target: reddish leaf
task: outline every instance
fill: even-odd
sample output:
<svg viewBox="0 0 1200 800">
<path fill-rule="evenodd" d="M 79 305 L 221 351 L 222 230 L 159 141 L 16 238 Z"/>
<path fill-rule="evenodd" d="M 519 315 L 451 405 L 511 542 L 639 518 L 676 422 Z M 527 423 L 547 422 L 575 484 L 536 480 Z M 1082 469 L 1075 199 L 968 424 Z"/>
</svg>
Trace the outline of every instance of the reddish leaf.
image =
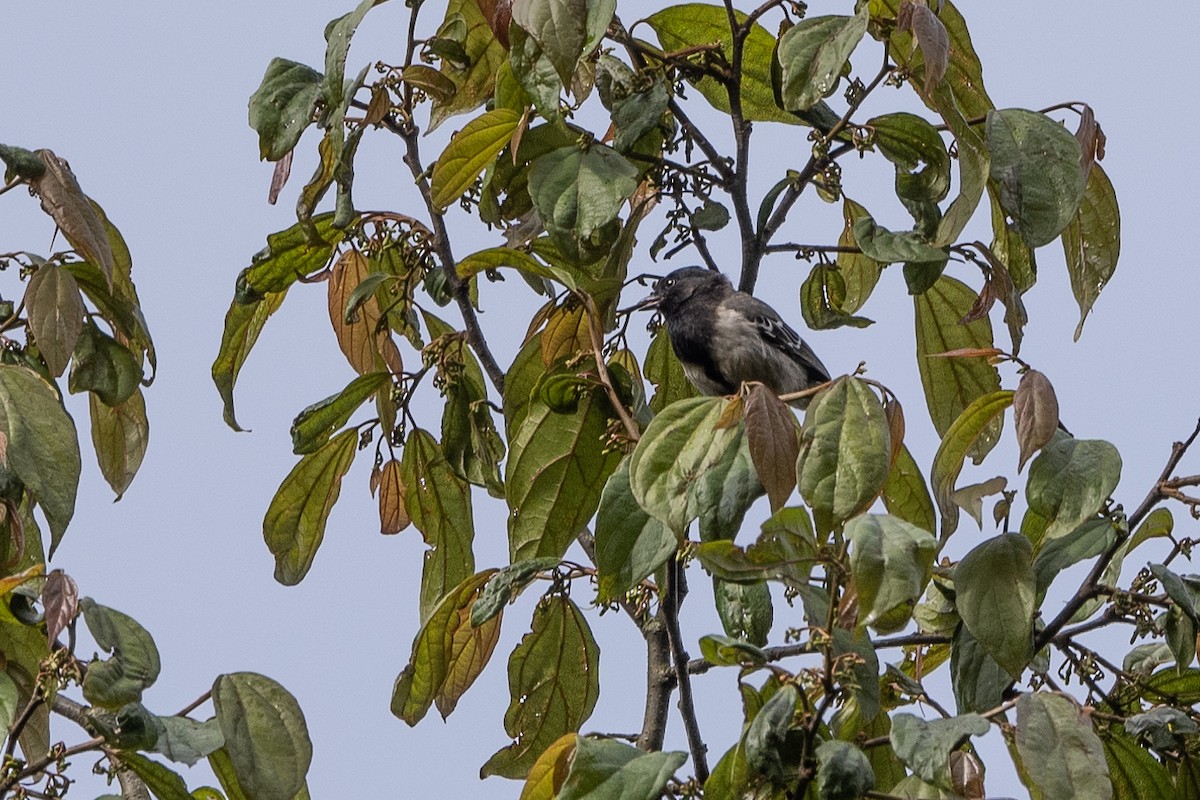
<svg viewBox="0 0 1200 800">
<path fill-rule="evenodd" d="M 381 534 L 393 534 L 401 532 L 412 523 L 405 507 L 405 488 L 401 475 L 401 462 L 393 459 L 384 464 L 379 476 L 379 505 Z"/>
<path fill-rule="evenodd" d="M 1049 442 L 1059 425 L 1059 408 L 1053 387 L 1044 374 L 1032 368 L 1023 375 L 1013 400 L 1016 431 L 1019 447 L 1019 472 L 1031 456 Z"/>
<path fill-rule="evenodd" d="M 899 31 L 912 33 L 923 54 L 925 65 L 924 83 L 923 87 L 925 92 L 931 92 L 945 76 L 949 60 L 949 38 L 946 28 L 933 10 L 924 3 L 905 2 L 900 6 L 897 16 L 897 27 Z"/>
<path fill-rule="evenodd" d="M 1003 351 L 996 348 L 959 348 L 939 353 L 928 354 L 928 358 L 974 358 L 978 357 L 991 358 L 997 356 L 1004 355 Z"/>
<path fill-rule="evenodd" d="M 55 569 L 47 576 L 42 593 L 42 598 L 49 642 L 53 643 L 61 632 L 72 622 L 78 612 L 78 590 L 74 580 L 60 569 Z"/>
<path fill-rule="evenodd" d="M 62 374 L 70 360 L 81 331 L 85 309 L 77 281 L 68 270 L 57 264 L 45 263 L 30 276 L 25 295 L 25 303 L 28 313 L 28 326 L 51 375 L 57 377 Z"/>
<path fill-rule="evenodd" d="M 271 180 L 268 197 L 268 204 L 275 205 L 279 195 L 289 178 L 293 156 L 293 150 L 289 150 L 283 157 L 276 161 Z"/>
<path fill-rule="evenodd" d="M 1084 104 L 1080 117 L 1080 123 L 1075 135 L 1081 146 L 1081 166 L 1086 178 L 1096 160 L 1103 160 L 1105 153 L 1106 138 L 1100 126 L 1096 120 L 1093 109 L 1088 105 Z"/>
<path fill-rule="evenodd" d="M 396 374 L 403 370 L 401 356 L 386 326 L 381 324 L 381 310 L 376 298 L 372 295 L 358 306 L 355 316 L 348 321 L 346 315 L 347 305 L 354 291 L 370 272 L 369 260 L 357 250 L 347 250 L 337 261 L 330 276 L 328 291 L 328 313 L 340 347 L 353 368 L 360 374 L 366 374 L 386 367 Z"/>
<path fill-rule="evenodd" d="M 84 258 L 99 268 L 111 289 L 115 263 L 112 248 L 103 222 L 89 199 L 83 192 L 75 176 L 66 162 L 51 151 L 43 149 L 36 152 L 46 168 L 44 174 L 30 183 L 39 196 L 43 210 L 50 215 L 69 242 Z"/>
<path fill-rule="evenodd" d="M 799 453 L 799 426 L 790 408 L 762 383 L 753 383 L 746 398 L 744 413 L 747 439 L 751 457 L 759 478 L 767 492 L 773 513 L 784 506 L 796 488 L 796 463 Z"/>
</svg>

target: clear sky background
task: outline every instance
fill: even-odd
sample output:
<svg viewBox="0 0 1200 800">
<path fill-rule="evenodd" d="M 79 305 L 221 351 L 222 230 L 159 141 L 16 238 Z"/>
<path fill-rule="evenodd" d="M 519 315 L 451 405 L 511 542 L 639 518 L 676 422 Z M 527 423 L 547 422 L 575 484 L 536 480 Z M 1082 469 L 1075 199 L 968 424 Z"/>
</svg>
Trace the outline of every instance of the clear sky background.
<svg viewBox="0 0 1200 800">
<path fill-rule="evenodd" d="M 352 377 L 326 321 L 324 286 L 296 286 L 261 338 L 238 386 L 238 416 L 252 434 L 226 429 L 209 373 L 237 273 L 272 233 L 293 223 L 293 198 L 314 164 L 316 136 L 311 132 L 300 142 L 292 182 L 275 208 L 265 202 L 272 166 L 258 162 L 256 137 L 246 123 L 246 103 L 271 57 L 282 56 L 321 67 L 325 22 L 353 8 L 353 2 L 22 2 L 6 3 L 0 52 L 0 142 L 58 152 L 121 230 L 134 254 L 134 276 L 159 353 L 160 376 L 146 394 L 151 424 L 151 450 L 127 497 L 115 505 L 88 452 L 86 402 L 68 401 L 84 437 L 84 474 L 76 513 L 54 563 L 77 579 L 81 593 L 132 615 L 151 631 L 162 655 L 163 675 L 144 700 L 153 711 L 168 715 L 205 692 L 218 673 L 250 669 L 275 677 L 298 696 L 316 746 L 309 782 L 314 797 L 381 796 L 516 797 L 520 785 L 497 778 L 480 785 L 477 768 L 507 741 L 500 722 L 508 700 L 505 659 L 527 627 L 534 593 L 508 612 L 494 661 L 445 725 L 433 714 L 412 730 L 387 712 L 393 679 L 407 661 L 416 626 L 421 545 L 417 531 L 382 538 L 368 486 L 369 453 L 349 473 L 312 571 L 298 588 L 279 586 L 261 534 L 261 518 L 279 482 L 295 462 L 287 429 L 298 410 L 338 390 Z M 1040 281 L 1026 297 L 1030 320 L 1021 356 L 1050 376 L 1066 423 L 1077 436 L 1110 439 L 1126 462 L 1118 499 L 1131 508 L 1145 495 L 1175 440 L 1188 434 L 1200 410 L 1195 354 L 1198 288 L 1194 235 L 1200 167 L 1195 147 L 1194 32 L 1200 28 L 1197 5 L 961 0 L 996 106 L 1038 108 L 1069 99 L 1090 102 L 1109 139 L 1105 168 L 1117 189 L 1123 224 L 1122 262 L 1076 344 L 1071 341 L 1077 318 L 1058 243 L 1039 250 Z M 870 328 L 805 334 L 832 372 L 848 372 L 860 361 L 899 394 L 907 410 L 910 446 L 925 466 L 936 448 L 913 358 L 912 312 L 898 269 L 892 269 L 862 313 L 879 322 Z M 642 644 L 622 615 L 589 616 L 602 650 L 601 703 L 585 729 L 626 733 L 640 728 L 644 681 Z M 357 168 L 356 205 L 422 214 L 396 139 L 381 131 L 366 135 Z M 509 363 L 532 306 L 520 280 L 485 289 L 483 320 L 502 364 Z M 399 62 L 407 8 L 397 1 L 372 10 L 353 42 L 346 73 L 376 60 Z M 52 225 L 23 191 L 0 196 L 0 249 L 50 252 Z M 764 124 L 756 127 L 758 193 L 808 156 L 804 129 Z M 721 702 L 701 710 L 713 762 L 731 744 L 739 716 L 733 673 L 718 670 L 700 678 L 698 691 Z M 864 168 L 844 160 L 846 192 L 895 227 L 905 218 L 892 193 L 890 167 Z M 779 256 L 765 265 L 759 292 L 800 328 L 797 289 L 808 267 Z M 808 194 L 792 216 L 795 241 L 834 242 L 840 213 Z M 506 561 L 503 507 L 476 503 L 476 556 L 481 567 Z M 720 627 L 702 594 L 706 579 L 693 569 L 695 594 L 685 609 L 689 642 Z M 1016 460 L 1011 430 L 978 477 L 1011 472 Z M 476 227 L 455 248 L 460 255 L 500 243 L 499 234 Z M 427 164 L 432 162 L 464 117 L 449 121 L 423 144 Z M 879 90 L 862 117 L 893 110 L 904 91 Z M 949 551 L 956 557 L 985 536 L 967 520 Z M 632 271 L 665 271 L 644 255 L 656 220 L 643 223 L 642 248 Z M 1017 794 L 1006 769 L 994 769 L 989 792 Z M 878 50 L 865 40 L 858 71 L 873 75 Z M 849 2 L 814 1 L 809 13 L 847 13 Z M 627 25 L 640 13 L 664 4 L 620 4 Z M 717 244 L 731 270 L 737 267 L 732 236 Z M 184 773 L 191 788 L 213 780 L 199 767 Z M 65 723 L 56 732 L 70 744 L 84 737 Z M 435 431 L 440 420 L 431 404 L 420 420 Z M 799 619 L 780 607 L 775 631 Z M 673 724 L 667 745 L 684 749 L 681 731 Z M 963 238 L 990 236 L 985 218 Z M 977 285 L 977 271 L 957 266 L 951 271 Z M 4 297 L 22 291 L 5 275 Z M 574 599 L 586 606 L 590 593 L 580 584 Z M 431 1 L 425 19 L 441 18 Z"/>
</svg>

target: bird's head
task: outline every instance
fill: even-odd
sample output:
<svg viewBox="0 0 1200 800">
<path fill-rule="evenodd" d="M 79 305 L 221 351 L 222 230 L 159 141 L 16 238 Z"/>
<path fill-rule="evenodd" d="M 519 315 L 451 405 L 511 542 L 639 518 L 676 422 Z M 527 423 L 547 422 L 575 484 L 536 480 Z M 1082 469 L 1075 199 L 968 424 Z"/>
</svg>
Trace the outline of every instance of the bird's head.
<svg viewBox="0 0 1200 800">
<path fill-rule="evenodd" d="M 711 295 L 718 301 L 733 291 L 730 281 L 724 274 L 698 266 L 690 266 L 675 270 L 656 282 L 650 295 L 626 310 L 633 311 L 651 309 L 658 310 L 668 319 L 696 296 Z"/>
</svg>

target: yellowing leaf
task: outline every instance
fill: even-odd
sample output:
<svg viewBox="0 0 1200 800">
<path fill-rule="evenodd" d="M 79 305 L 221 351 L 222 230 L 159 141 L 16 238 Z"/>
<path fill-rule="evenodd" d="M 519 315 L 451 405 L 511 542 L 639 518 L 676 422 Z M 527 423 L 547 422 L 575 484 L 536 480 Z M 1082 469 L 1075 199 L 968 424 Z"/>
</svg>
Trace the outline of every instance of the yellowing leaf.
<svg viewBox="0 0 1200 800">
<path fill-rule="evenodd" d="M 346 310 L 355 290 L 370 274 L 370 264 L 367 258 L 355 249 L 345 251 L 334 265 L 328 283 L 328 306 L 329 316 L 340 348 L 352 367 L 362 376 L 386 367 L 396 373 L 403 372 L 403 365 L 399 351 L 391 337 L 390 330 L 381 320 L 382 313 L 375 295 L 369 296 L 359 304 L 352 319 L 347 321 Z"/>
<path fill-rule="evenodd" d="M 434 205 L 443 210 L 459 198 L 511 140 L 520 120 L 520 115 L 509 109 L 501 108 L 486 112 L 470 122 L 452 137 L 448 145 L 433 166 L 430 189 Z"/>
</svg>

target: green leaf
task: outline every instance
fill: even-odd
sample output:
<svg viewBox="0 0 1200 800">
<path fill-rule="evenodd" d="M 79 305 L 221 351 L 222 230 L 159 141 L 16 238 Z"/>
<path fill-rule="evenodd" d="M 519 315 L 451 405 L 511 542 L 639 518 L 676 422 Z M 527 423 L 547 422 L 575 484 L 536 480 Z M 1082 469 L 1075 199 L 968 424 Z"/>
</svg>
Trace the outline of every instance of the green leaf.
<svg viewBox="0 0 1200 800">
<path fill-rule="evenodd" d="M 1107 517 L 1087 521 L 1078 527 L 1072 534 L 1047 541 L 1040 547 L 1034 560 L 1038 605 L 1040 603 L 1054 578 L 1071 565 L 1093 558 L 1106 551 L 1116 540 L 1117 530 Z"/>
<path fill-rule="evenodd" d="M 959 625 L 953 639 L 951 651 L 951 679 L 957 707 L 959 713 L 988 711 L 1000 704 L 1006 690 L 1014 682 L 1010 674 L 992 658 L 982 644 L 977 641 L 966 625 Z"/>
<path fill-rule="evenodd" d="M 724 630 L 728 636 L 749 642 L 754 645 L 766 646 L 774 619 L 774 612 L 770 591 L 765 581 L 726 581 L 718 577 L 713 577 L 713 589 L 716 608 Z"/>
<path fill-rule="evenodd" d="M 324 268 L 345 235 L 345 230 L 334 227 L 334 214 L 321 214 L 303 222 L 299 222 L 283 231 L 268 235 L 266 247 L 252 257 L 251 264 L 238 275 L 235 290 L 235 303 L 252 304 L 270 294 L 284 292 L 299 279 Z M 231 330 L 227 318 L 226 335 Z"/>
<path fill-rule="evenodd" d="M 475 627 L 471 623 L 472 607 L 480 597 L 484 587 L 497 571 L 489 569 L 467 578 L 444 596 L 424 622 L 413 644 L 410 661 L 395 681 L 390 707 L 393 714 L 411 726 L 421 720 L 436 700 L 445 717 L 486 665 L 499 635 L 501 619 L 499 613 Z"/>
<path fill-rule="evenodd" d="M 27 314 L 29 330 L 51 376 L 56 377 L 62 374 L 74 350 L 83 326 L 84 307 L 78 283 L 69 270 L 55 263 L 44 263 L 30 276 L 24 298 Z"/>
<path fill-rule="evenodd" d="M 1119 482 L 1122 464 L 1120 455 L 1112 444 L 1102 440 L 1080 440 L 1061 433 L 1047 445 L 1031 463 L 1026 493 L 1030 510 L 1044 518 L 1047 522 L 1041 541 L 1049 541 L 1072 532 L 1082 523 L 1096 514 L 1104 505 Z"/>
<path fill-rule="evenodd" d="M 578 240 L 586 242 L 600 229 L 615 219 L 622 205 L 638 187 L 638 169 L 613 149 L 599 144 L 592 144 L 584 148 L 573 145 L 555 150 L 535 160 L 529 172 L 529 193 L 543 222 L 550 231 L 573 236 Z"/>
<path fill-rule="evenodd" d="M 867 384 L 855 378 L 842 378 L 813 398 L 806 412 L 797 469 L 798 490 L 817 515 L 826 515 L 836 525 L 868 508 L 880 494 L 887 479 L 891 452 L 890 432 L 882 403 Z M 818 528 L 823 527 L 818 516 Z"/>
<path fill-rule="evenodd" d="M 258 134 L 261 160 L 278 161 L 294 149 L 305 129 L 314 122 L 314 110 L 321 91 L 323 75 L 310 67 L 290 60 L 276 57 L 271 60 L 262 80 L 249 100 L 249 124 Z"/>
<path fill-rule="evenodd" d="M 799 693 L 795 684 L 790 683 L 783 686 L 769 698 L 751 722 L 745 733 L 745 760 L 752 770 L 765 776 L 778 786 L 787 782 L 784 751 L 789 729 L 795 716 Z"/>
<path fill-rule="evenodd" d="M 481 776 L 498 775 L 511 778 L 524 778 L 536 758 L 561 735 L 577 731 L 592 714 L 599 692 L 599 649 L 582 614 L 572 601 L 563 596 L 550 596 L 543 599 L 535 610 L 531 630 L 511 654 L 508 671 L 511 702 L 505 715 L 504 726 L 513 743 L 494 754 L 481 769 Z"/>
<path fill-rule="evenodd" d="M 1149 571 L 1159 582 L 1169 598 L 1195 623 L 1200 623 L 1200 592 L 1178 575 L 1162 564 L 1148 564 Z"/>
<path fill-rule="evenodd" d="M 598 583 L 598 603 L 609 603 L 617 600 L 666 562 L 678 547 L 678 540 L 664 524 L 644 511 L 634 498 L 630 484 L 630 459 L 623 459 L 606 483 L 602 492 L 595 524 L 595 548 Z"/>
<path fill-rule="evenodd" d="M 831 740 L 818 745 L 816 752 L 818 763 L 817 779 L 818 795 L 821 800 L 855 800 L 875 787 L 875 777 L 870 762 L 864 752 L 855 745 L 838 740 Z"/>
<path fill-rule="evenodd" d="M 405 488 L 405 505 L 408 515 L 430 549 L 424 560 L 420 597 L 420 618 L 424 624 L 443 596 L 474 574 L 475 568 L 472 547 L 474 528 L 470 486 L 453 472 L 440 447 L 431 434 L 419 428 L 413 428 L 406 442 L 402 456 L 401 478 Z"/>
<path fill-rule="evenodd" d="M 917 362 L 931 418 L 939 436 L 945 437 L 951 426 L 976 398 L 1000 390 L 998 371 L 983 358 L 938 358 L 933 355 L 965 348 L 988 349 L 993 347 L 991 324 L 987 316 L 965 324 L 961 322 L 976 302 L 976 293 L 963 283 L 944 275 L 927 292 L 914 297 L 916 326 Z M 980 436 L 970 454 L 978 464 L 999 439 L 1001 428 L 998 421 Z"/>
<path fill-rule="evenodd" d="M 846 284 L 838 266 L 831 264 L 818 264 L 813 267 L 801 287 L 801 308 L 806 324 L 811 328 L 819 330 L 833 329 L 844 326 L 849 326 L 861 328 L 872 324 L 872 320 L 864 317 L 853 316 L 846 311 Z"/>
<path fill-rule="evenodd" d="M 1088 176 L 1085 190 L 1078 211 L 1063 231 L 1062 240 L 1071 287 L 1080 311 L 1080 319 L 1075 332 L 1075 340 L 1079 340 L 1085 320 L 1104 287 L 1114 274 L 1120 251 L 1120 215 L 1115 191 L 1107 175 L 1099 164 L 1093 164 Z"/>
<path fill-rule="evenodd" d="M 485 168 L 509 143 L 520 119 L 520 115 L 512 110 L 499 108 L 487 112 L 472 120 L 452 137 L 448 145 L 433 166 L 430 188 L 433 203 L 440 209 L 444 209 L 454 202 L 466 191 Z"/>
<path fill-rule="evenodd" d="M 601 40 L 616 8 L 616 0 L 529 0 L 512 5 L 512 22 L 525 30 L 537 43 L 554 68 L 563 85 L 570 85 L 580 58 L 589 54 Z"/>
<path fill-rule="evenodd" d="M 506 466 L 505 481 L 510 514 L 508 523 L 510 559 L 514 561 L 542 556 L 561 557 L 597 509 L 605 483 L 618 466 L 621 456 L 618 451 L 606 449 L 606 433 L 610 406 L 604 394 L 594 390 L 583 393 L 573 413 L 558 413 L 540 401 L 532 402 L 518 429 L 509 428 L 509 456 Z"/>
<path fill-rule="evenodd" d="M 1129 541 L 1126 550 L 1130 553 L 1141 544 L 1149 539 L 1169 536 L 1173 530 L 1174 524 L 1173 516 L 1170 510 L 1164 507 L 1158 507 L 1148 514 L 1134 532 Z"/>
<path fill-rule="evenodd" d="M 126 401 L 116 406 L 105 405 L 95 394 L 89 395 L 92 441 L 101 473 L 115 493 L 117 501 L 123 496 L 141 466 L 148 445 L 149 429 L 144 398 L 139 388 Z"/>
<path fill-rule="evenodd" d="M 866 723 L 874 719 L 881 709 L 881 683 L 879 677 L 879 661 L 871 639 L 862 628 L 853 632 L 836 626 L 833 630 L 833 655 L 835 659 L 852 655 L 853 659 L 846 659 L 850 665 L 850 676 L 843 686 L 849 690 L 854 701 L 858 707 L 858 715 L 861 722 Z M 812 617 L 806 605 L 806 616 Z"/>
<path fill-rule="evenodd" d="M 83 329 L 75 350 L 73 362 L 68 381 L 70 393 L 93 392 L 105 405 L 116 406 L 126 401 L 137 390 L 142 379 L 141 365 L 133 352 L 113 338 L 104 333 L 90 321 Z"/>
<path fill-rule="evenodd" d="M 115 710 L 129 703 L 140 701 L 143 690 L 153 684 L 159 675 L 160 663 L 158 651 L 149 633 L 133 619 L 120 612 L 95 603 L 91 598 L 82 598 L 79 604 L 88 628 L 98 647 L 113 654 L 107 661 L 94 660 L 90 663 L 83 684 L 84 697 L 92 704 Z"/>
<path fill-rule="evenodd" d="M 340 493 L 341 481 L 353 461 L 358 440 L 357 430 L 350 429 L 342 432 L 311 453 L 304 455 L 284 479 L 269 505 L 263 523 L 263 536 L 276 561 L 275 579 L 285 585 L 295 585 L 304 578 L 322 541 L 328 517 Z"/>
<path fill-rule="evenodd" d="M 844 295 L 840 307 L 844 313 L 853 314 L 863 307 L 874 289 L 879 279 L 884 265 L 860 252 L 842 252 L 837 255 L 838 274 L 842 277 L 844 285 Z M 854 235 L 854 226 L 858 219 L 870 217 L 865 207 L 848 198 L 843 198 L 843 215 L 844 225 L 838 241 L 839 246 L 845 248 L 858 248 L 858 243 Z"/>
<path fill-rule="evenodd" d="M 681 363 L 670 345 L 666 327 L 662 325 L 655 333 L 647 350 L 644 365 L 645 377 L 657 388 L 649 404 L 650 409 L 657 414 L 675 401 L 697 396 L 697 391 L 687 379 Z"/>
<path fill-rule="evenodd" d="M 389 381 L 390 375 L 386 372 L 373 372 L 355 378 L 340 392 L 306 408 L 295 418 L 290 429 L 294 451 L 298 455 L 313 453 L 328 442 L 330 436 L 347 423 L 350 417 L 368 398 Z"/>
<path fill-rule="evenodd" d="M 284 687 L 270 678 L 256 673 L 241 672 L 218 676 L 212 687 L 212 697 L 218 723 L 225 740 L 225 747 L 238 781 L 247 796 L 256 800 L 291 800 L 305 787 L 305 779 L 312 757 L 312 747 L 303 713 L 295 699 Z"/>
<path fill-rule="evenodd" d="M 829 16 L 807 17 L 786 31 L 779 39 L 777 54 L 782 70 L 781 94 L 783 107 L 790 111 L 808 110 L 834 90 L 848 59 L 866 32 L 869 17 L 867 4 L 863 4 L 855 16 Z"/>
<path fill-rule="evenodd" d="M 42 509 L 51 530 L 50 556 L 54 553 L 73 515 L 81 468 L 81 462 L 75 426 L 54 389 L 33 371 L 19 366 L 0 364 L 0 433 L 4 438 L 5 467 L 31 492 Z"/>
<path fill-rule="evenodd" d="M 1032 562 L 1032 549 L 1027 539 L 1019 534 L 1003 534 L 977 545 L 960 561 L 955 570 L 956 605 L 965 625 L 993 659 L 1014 678 L 1018 678 L 1031 657 L 1033 616 L 1036 596 L 1035 577 Z"/>
<path fill-rule="evenodd" d="M 895 632 L 906 625 L 932 574 L 932 566 L 937 550 L 937 540 L 931 533 L 892 516 L 864 514 L 849 521 L 845 528 L 845 535 L 852 545 L 850 568 L 858 595 L 860 611 L 859 624 L 869 626 L 881 633 Z"/>
<path fill-rule="evenodd" d="M 986 126 L 986 143 L 991 156 L 990 177 L 999 187 L 998 200 L 1030 247 L 1039 247 L 1053 241 L 1075 217 L 1080 208 L 1086 183 L 1081 166 L 1081 150 L 1077 139 L 1061 125 L 1043 114 L 1021 109 L 1009 109 L 988 112 Z"/>
<path fill-rule="evenodd" d="M 36 152 L 16 146 L 0 145 L 0 159 L 4 162 L 6 169 L 4 179 L 5 183 L 11 182 L 15 179 L 34 180 L 42 176 L 45 171 L 45 167 Z"/>
<path fill-rule="evenodd" d="M 939 202 L 947 196 L 950 184 L 951 162 L 946 146 L 936 128 L 923 118 L 906 112 L 898 112 L 869 119 L 866 125 L 874 130 L 876 144 L 881 152 L 896 168 L 896 195 L 904 200 Z"/>
<path fill-rule="evenodd" d="M 478 599 L 472 604 L 470 619 L 472 627 L 478 627 L 501 613 L 505 605 L 513 601 L 537 576 L 539 572 L 552 570 L 559 566 L 560 560 L 553 558 L 538 558 L 513 564 L 496 571 L 485 585 Z"/>
<path fill-rule="evenodd" d="M 659 413 L 647 428 L 634 451 L 630 465 L 630 485 L 637 503 L 681 539 L 691 522 L 699 518 L 702 541 L 733 537 L 750 504 L 763 492 L 752 464 L 742 423 L 720 426 L 727 405 L 723 398 L 703 397 L 675 402 Z"/>
<path fill-rule="evenodd" d="M 213 718 L 201 723 L 185 716 L 154 717 L 157 726 L 161 728 L 153 751 L 165 755 L 168 759 L 191 766 L 224 746 L 224 738 L 217 720 Z"/>
<path fill-rule="evenodd" d="M 907 262 L 922 264 L 930 263 L 937 264 L 945 263 L 949 251 L 929 243 L 917 232 L 892 232 L 877 225 L 871 217 L 865 216 L 854 221 L 853 230 L 855 239 L 865 255 L 874 260 L 883 263 Z"/>
<path fill-rule="evenodd" d="M 817 557 L 817 547 L 811 523 L 804 507 L 797 506 L 781 509 L 763 523 L 760 535 L 754 543 L 744 549 L 729 540 L 715 540 L 700 544 L 695 552 L 703 567 L 713 575 L 727 581 L 755 582 L 761 580 L 779 580 L 791 586 L 806 585 L 813 565 Z"/>
<path fill-rule="evenodd" d="M 940 5 L 937 17 L 947 32 L 949 57 L 944 77 L 939 81 L 929 80 L 924 49 L 917 47 L 913 34 L 896 29 L 891 34 L 891 53 L 897 64 L 909 72 L 909 84 L 927 107 L 939 114 L 955 138 L 959 164 L 959 193 L 946 211 L 939 225 L 934 243 L 939 246 L 953 243 L 973 216 L 984 190 L 989 171 L 989 155 L 983 137 L 969 121 L 987 114 L 994 107 L 985 90 L 980 60 L 974 50 L 965 21 L 951 2 Z M 893 19 L 901 0 L 883 0 L 878 5 L 885 6 Z M 877 8 L 875 17 L 882 16 Z"/>
<path fill-rule="evenodd" d="M 890 741 L 897 756 L 917 775 L 924 781 L 947 789 L 951 788 L 950 752 L 958 749 L 969 736 L 982 736 L 989 731 L 990 725 L 987 719 L 977 714 L 971 713 L 948 719 L 938 719 L 927 722 L 912 714 L 902 713 L 893 716 Z"/>
<path fill-rule="evenodd" d="M 891 468 L 882 493 L 882 499 L 889 514 L 931 532 L 935 532 L 937 523 L 934 506 L 920 468 L 905 445 L 901 444 Z"/>
<path fill-rule="evenodd" d="M 1133 739 L 1144 742 L 1157 751 L 1179 751 L 1186 748 L 1186 738 L 1200 733 L 1200 726 L 1182 710 L 1169 706 L 1158 706 L 1148 711 L 1128 717 L 1125 722 L 1125 730 Z"/>
<path fill-rule="evenodd" d="M 19 689 L 11 677 L 5 672 L 0 672 L 0 727 L 6 730 L 10 728 L 20 710 L 19 703 Z"/>
<path fill-rule="evenodd" d="M 479 251 L 461 259 L 456 266 L 459 277 L 464 279 L 472 277 L 487 270 L 493 270 L 502 267 L 514 267 L 526 275 L 541 278 L 557 280 L 569 289 L 577 288 L 577 284 L 571 272 L 543 264 L 524 251 L 506 247 L 495 247 Z"/>
<path fill-rule="evenodd" d="M 761 665 L 766 663 L 768 659 L 766 653 L 760 648 L 739 639 L 726 636 L 708 635 L 701 637 L 699 642 L 702 656 L 713 665 L 724 666 Z"/>
<path fill-rule="evenodd" d="M 957 480 L 968 455 L 978 450 L 981 440 L 998 428 L 1004 412 L 1013 402 L 1014 392 L 1007 390 L 998 390 L 973 399 L 945 433 L 934 459 L 931 476 L 934 494 L 942 515 L 943 537 L 950 535 L 956 529 L 959 517 L 959 506 L 953 501 Z"/>
<path fill-rule="evenodd" d="M 664 50 L 669 52 L 716 43 L 720 43 L 726 62 L 732 63 L 732 34 L 726 9 L 722 6 L 697 3 L 686 3 L 671 6 L 648 17 L 645 21 L 656 33 Z M 770 69 L 776 44 L 775 38 L 756 21 L 743 43 L 740 94 L 743 118 L 748 121 L 768 121 L 802 124 L 799 118 L 783 111 L 776 105 L 771 80 Z M 727 89 L 714 78 L 705 77 L 693 82 L 699 92 L 715 108 L 727 114 L 731 111 Z M 745 13 L 734 11 L 738 25 L 745 23 Z"/>
<path fill-rule="evenodd" d="M 473 110 L 491 96 L 499 68 L 507 59 L 506 47 L 494 33 L 477 0 L 451 0 L 447 4 L 444 22 L 438 33 L 439 37 L 449 37 L 460 49 L 462 58 L 441 58 L 440 70 L 454 85 L 455 91 L 447 100 L 435 96 L 430 116 L 429 132 L 433 130 L 451 116 Z"/>
<path fill-rule="evenodd" d="M 324 89 L 326 101 L 330 106 L 339 104 L 343 101 L 345 65 L 351 40 L 360 23 L 370 9 L 387 0 L 361 0 L 353 11 L 333 20 L 326 26 L 325 35 L 327 43 L 325 60 L 326 74 Z"/>
<path fill-rule="evenodd" d="M 1138 745 L 1131 736 L 1123 734 L 1115 726 L 1108 730 L 1102 742 L 1115 798 L 1137 798 L 1141 800 L 1173 800 L 1179 796 L 1165 767 L 1144 748 Z"/>
<path fill-rule="evenodd" d="M 686 753 L 676 751 L 647 753 L 629 745 L 609 739 L 594 739 L 587 737 L 578 737 L 567 777 L 556 797 L 561 800 L 655 800 L 662 795 L 667 783 L 688 758 Z"/>
<path fill-rule="evenodd" d="M 1109 800 L 1113 793 L 1102 743 L 1092 729 L 1090 718 L 1084 715 L 1071 698 L 1046 692 L 1021 695 L 1017 705 L 1016 747 L 1031 780 L 1046 797 L 1065 800 Z"/>
<path fill-rule="evenodd" d="M 145 784 L 148 789 L 160 800 L 193 800 L 182 777 L 164 765 L 146 758 L 135 752 L 122 752 L 119 758 L 120 762 L 134 772 Z"/>
<path fill-rule="evenodd" d="M 282 305 L 286 292 L 268 294 L 263 298 L 247 304 L 234 300 L 226 315 L 220 349 L 211 369 L 212 378 L 223 401 L 223 414 L 225 423 L 235 431 L 243 431 L 235 417 L 233 393 L 239 373 L 267 320 Z"/>
</svg>

